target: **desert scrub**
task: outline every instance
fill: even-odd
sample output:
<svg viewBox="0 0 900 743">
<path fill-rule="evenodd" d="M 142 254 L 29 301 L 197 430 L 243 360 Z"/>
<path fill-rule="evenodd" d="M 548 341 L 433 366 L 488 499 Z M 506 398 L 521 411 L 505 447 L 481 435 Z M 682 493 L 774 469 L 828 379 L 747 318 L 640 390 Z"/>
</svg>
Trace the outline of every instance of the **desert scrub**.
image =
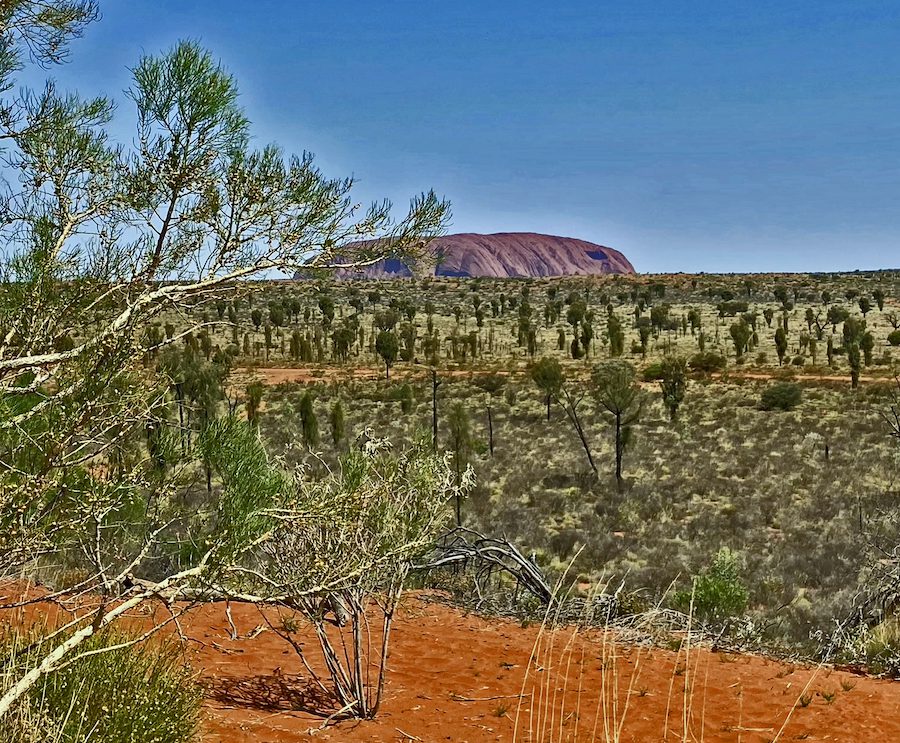
<svg viewBox="0 0 900 743">
<path fill-rule="evenodd" d="M 791 410 L 799 404 L 802 398 L 802 388 L 797 384 L 789 382 L 779 382 L 765 388 L 761 394 L 760 403 L 760 407 L 765 410 Z"/>
<path fill-rule="evenodd" d="M 193 673 L 185 663 L 178 647 L 168 642 L 127 645 L 131 637 L 120 633 L 102 633 L 80 647 L 81 657 L 36 684 L 14 712 L 0 724 L 0 739 L 7 743 L 137 743 L 186 743 L 197 739 L 202 695 Z M 40 646 L 35 647 L 36 635 L 7 636 L 3 649 L 2 682 L 4 686 L 41 658 Z"/>
<path fill-rule="evenodd" d="M 692 579 L 692 589 L 675 592 L 673 599 L 674 605 L 681 610 L 690 612 L 701 621 L 719 623 L 741 615 L 747 609 L 749 594 L 741 579 L 739 557 L 726 546 L 719 550 L 710 566 Z"/>
</svg>

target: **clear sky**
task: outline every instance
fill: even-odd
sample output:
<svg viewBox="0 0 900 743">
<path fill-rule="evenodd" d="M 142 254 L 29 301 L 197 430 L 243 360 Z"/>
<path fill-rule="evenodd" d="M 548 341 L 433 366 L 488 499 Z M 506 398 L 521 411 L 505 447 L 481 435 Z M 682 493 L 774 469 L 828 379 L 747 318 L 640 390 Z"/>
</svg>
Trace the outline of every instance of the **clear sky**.
<svg viewBox="0 0 900 743">
<path fill-rule="evenodd" d="M 641 271 L 845 270 L 900 266 L 900 2 L 860 0 L 705 0 L 554 1 L 499 0 L 100 0 L 103 19 L 74 44 L 72 62 L 52 73 L 65 88 L 108 93 L 120 102 L 121 131 L 130 137 L 131 109 L 121 92 L 128 86 L 128 65 L 185 37 L 201 41 L 234 72 L 260 144 L 274 139 L 290 151 L 312 150 L 329 176 L 356 175 L 361 199 L 388 197 L 403 207 L 412 194 L 431 187 L 454 203 L 452 231 L 536 231 L 582 238 L 621 249 Z"/>
</svg>

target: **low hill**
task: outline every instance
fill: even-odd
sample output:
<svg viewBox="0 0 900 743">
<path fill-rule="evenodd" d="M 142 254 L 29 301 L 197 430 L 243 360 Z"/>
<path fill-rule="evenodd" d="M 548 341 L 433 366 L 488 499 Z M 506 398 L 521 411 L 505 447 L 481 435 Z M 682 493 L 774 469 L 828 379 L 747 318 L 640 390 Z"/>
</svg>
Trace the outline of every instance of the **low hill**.
<svg viewBox="0 0 900 743">
<path fill-rule="evenodd" d="M 633 274 L 635 270 L 629 260 L 620 252 L 611 248 L 578 239 L 531 233 L 504 233 L 486 234 L 462 233 L 435 238 L 430 245 L 437 258 L 437 267 L 417 271 L 416 274 L 456 277 L 476 277 L 509 278 L 578 275 Z M 389 259 L 374 264 L 360 271 L 341 271 L 341 278 L 366 278 L 371 279 L 413 277 L 413 272 L 410 267 L 397 259 Z"/>
</svg>

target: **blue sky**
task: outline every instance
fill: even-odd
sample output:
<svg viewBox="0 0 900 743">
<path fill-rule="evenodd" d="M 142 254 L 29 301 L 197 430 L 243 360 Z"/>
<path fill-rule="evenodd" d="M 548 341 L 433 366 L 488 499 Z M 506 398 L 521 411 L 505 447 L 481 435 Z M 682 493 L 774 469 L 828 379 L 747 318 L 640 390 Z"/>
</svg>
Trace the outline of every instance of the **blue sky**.
<svg viewBox="0 0 900 743">
<path fill-rule="evenodd" d="M 640 271 L 708 271 L 833 270 L 900 267 L 900 2 L 755 0 L 751 2 L 634 1 L 426 0 L 254 0 L 101 0 L 103 19 L 74 44 L 71 64 L 51 72 L 65 88 L 108 93 L 120 102 L 118 131 L 129 138 L 132 112 L 122 93 L 130 81 L 127 69 L 143 53 L 155 53 L 186 37 L 201 41 L 235 73 L 259 143 L 277 141 L 290 151 L 311 150 L 330 176 L 356 175 L 361 200 L 388 197 L 403 207 L 412 194 L 431 187 L 454 203 L 453 231 L 537 231 L 582 238 L 621 249 Z"/>
</svg>

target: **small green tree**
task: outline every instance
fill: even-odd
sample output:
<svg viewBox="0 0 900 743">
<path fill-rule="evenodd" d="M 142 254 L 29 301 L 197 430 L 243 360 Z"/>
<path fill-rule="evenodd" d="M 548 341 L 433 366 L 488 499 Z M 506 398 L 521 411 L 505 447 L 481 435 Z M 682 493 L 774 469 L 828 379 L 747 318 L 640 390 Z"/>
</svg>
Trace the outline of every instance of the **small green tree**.
<svg viewBox="0 0 900 743">
<path fill-rule="evenodd" d="M 621 322 L 615 314 L 610 314 L 607 319 L 607 334 L 609 342 L 610 356 L 614 358 L 621 356 L 624 352 L 625 336 L 624 330 Z"/>
<path fill-rule="evenodd" d="M 546 415 L 549 422 L 551 414 L 551 400 L 559 393 L 564 381 L 564 376 L 562 368 L 558 360 L 551 357 L 543 357 L 531 367 L 530 376 L 536 385 L 546 397 Z"/>
<path fill-rule="evenodd" d="M 338 399 L 331 408 L 330 419 L 330 424 L 333 443 L 337 448 L 345 437 L 345 419 L 343 407 L 341 401 Z"/>
<path fill-rule="evenodd" d="M 400 401 L 401 412 L 405 415 L 409 415 L 413 411 L 415 403 L 415 399 L 412 387 L 407 383 L 405 383 L 391 395 Z"/>
<path fill-rule="evenodd" d="M 862 350 L 864 362 L 867 367 L 873 364 L 873 352 L 875 344 L 875 340 L 873 334 L 867 330 L 861 336 L 859 342 L 860 349 Z"/>
<path fill-rule="evenodd" d="M 302 435 L 304 443 L 309 447 L 313 447 L 317 445 L 319 441 L 318 420 L 314 408 L 313 399 L 309 390 L 307 390 L 301 399 L 299 410 L 301 421 Z"/>
<path fill-rule="evenodd" d="M 386 373 L 386 379 L 390 380 L 390 368 L 395 362 L 397 358 L 399 350 L 399 342 L 395 333 L 387 330 L 383 330 L 378 333 L 375 346 L 376 353 L 380 356 L 385 365 Z"/>
<path fill-rule="evenodd" d="M 328 713 L 334 718 L 371 719 L 377 714 L 384 689 L 392 622 L 411 568 L 431 548 L 447 524 L 450 503 L 463 495 L 447 459 L 432 456 L 428 445 L 419 441 L 398 456 L 382 442 L 372 441 L 342 457 L 340 468 L 319 481 L 300 481 L 295 499 L 298 509 L 280 518 L 259 567 L 247 579 L 254 594 L 269 596 L 287 621 L 272 624 L 272 629 L 290 643 L 318 687 L 328 698 Z M 311 623 L 315 633 L 311 642 L 304 626 Z M 463 488 L 467 488 L 469 477 L 463 474 Z"/>
<path fill-rule="evenodd" d="M 256 430 L 259 426 L 259 415 L 264 389 L 264 385 L 258 381 L 249 383 L 246 389 L 245 405 L 248 423 Z"/>
<path fill-rule="evenodd" d="M 787 353 L 788 345 L 787 334 L 783 328 L 779 327 L 775 333 L 775 340 L 776 350 L 779 361 L 779 365 L 783 365 L 784 360 Z"/>
<path fill-rule="evenodd" d="M 663 402 L 669 413 L 670 420 L 674 421 L 677 415 L 678 410 L 685 397 L 687 386 L 687 362 L 684 358 L 672 356 L 666 356 L 660 366 L 660 384 Z"/>
<path fill-rule="evenodd" d="M 851 387 L 854 389 L 858 388 L 861 368 L 861 357 L 859 344 L 855 342 L 851 342 L 847 348 L 847 354 L 851 378 Z"/>
<path fill-rule="evenodd" d="M 456 400 L 451 406 L 447 419 L 450 449 L 453 455 L 454 467 L 457 485 L 461 485 L 464 481 L 463 476 L 468 466 L 474 443 L 472 436 L 470 418 L 464 403 Z M 457 527 L 462 525 L 461 506 L 462 491 L 457 489 L 455 506 Z"/>
<path fill-rule="evenodd" d="M 610 360 L 595 367 L 592 373 L 592 386 L 591 391 L 597 402 L 606 413 L 608 419 L 614 427 L 615 443 L 615 474 L 618 488 L 621 490 L 623 483 L 622 470 L 623 456 L 631 435 L 631 426 L 639 420 L 642 410 L 642 404 L 639 384 L 634 367 L 626 361 Z"/>
<path fill-rule="evenodd" d="M 493 404 L 494 396 L 501 392 L 506 384 L 506 378 L 499 374 L 490 374 L 478 378 L 475 384 L 486 393 L 486 407 L 488 427 L 489 450 L 492 457 L 494 454 L 495 443 L 493 419 Z"/>
</svg>

